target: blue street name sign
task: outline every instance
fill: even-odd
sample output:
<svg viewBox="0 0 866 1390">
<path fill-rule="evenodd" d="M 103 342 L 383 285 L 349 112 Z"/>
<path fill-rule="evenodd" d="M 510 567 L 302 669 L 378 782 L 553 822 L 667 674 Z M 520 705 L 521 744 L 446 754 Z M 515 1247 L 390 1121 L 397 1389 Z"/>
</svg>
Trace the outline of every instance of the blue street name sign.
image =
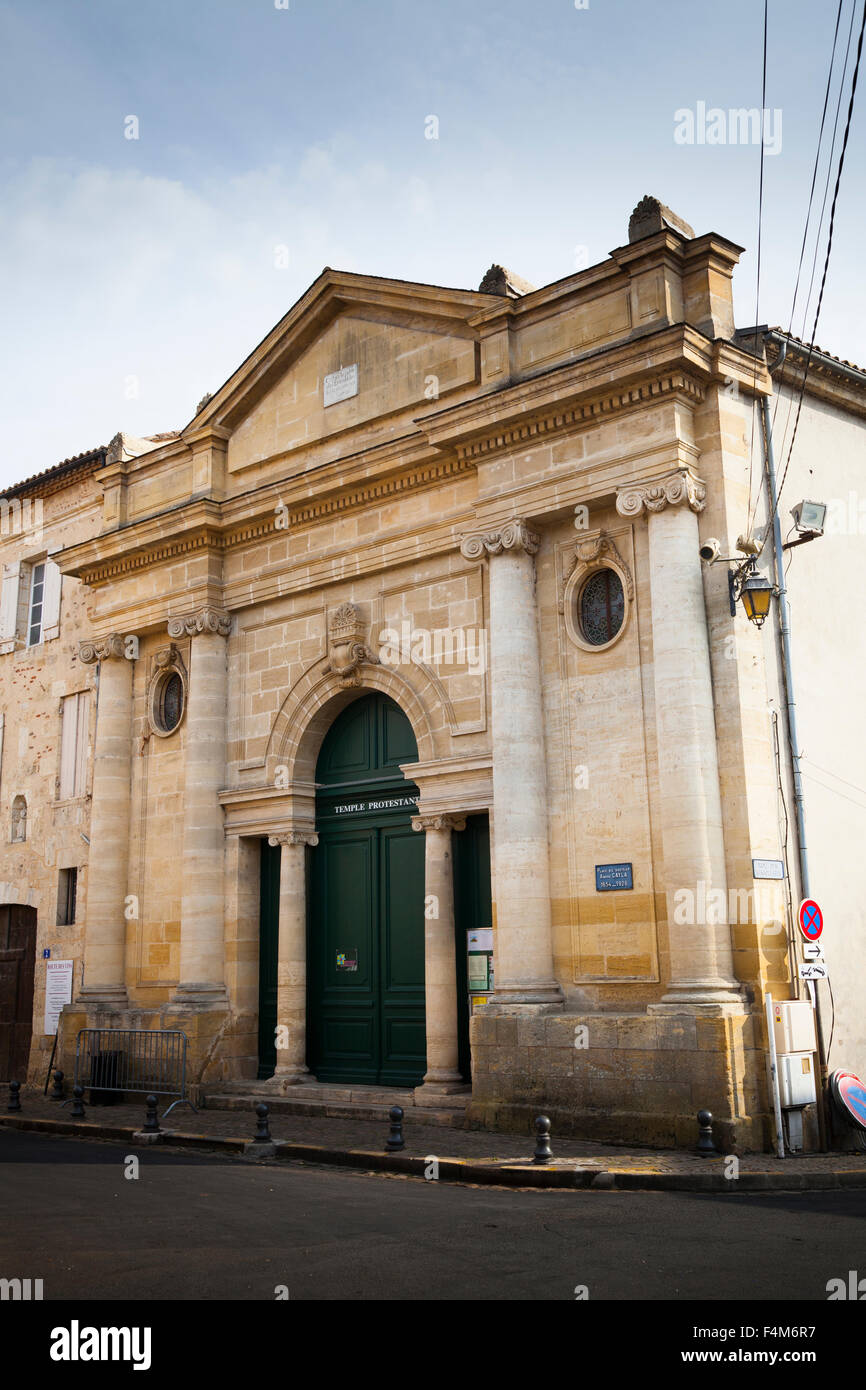
<svg viewBox="0 0 866 1390">
<path fill-rule="evenodd" d="M 595 865 L 596 887 L 597 892 L 629 890 L 633 888 L 633 871 L 631 863 Z"/>
</svg>

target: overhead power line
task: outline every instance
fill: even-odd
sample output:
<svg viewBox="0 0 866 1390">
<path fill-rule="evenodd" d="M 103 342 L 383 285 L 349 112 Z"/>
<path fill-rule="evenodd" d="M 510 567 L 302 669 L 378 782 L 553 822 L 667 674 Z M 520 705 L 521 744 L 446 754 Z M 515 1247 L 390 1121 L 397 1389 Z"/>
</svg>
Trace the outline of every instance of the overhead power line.
<svg viewBox="0 0 866 1390">
<path fill-rule="evenodd" d="M 791 459 L 801 412 L 807 378 L 815 343 L 831 255 L 837 205 L 852 119 L 866 24 L 866 0 L 864 0 L 845 128 L 831 207 L 827 245 L 817 307 L 800 391 L 792 436 L 783 472 L 770 519 L 771 525 L 781 497 Z"/>
</svg>

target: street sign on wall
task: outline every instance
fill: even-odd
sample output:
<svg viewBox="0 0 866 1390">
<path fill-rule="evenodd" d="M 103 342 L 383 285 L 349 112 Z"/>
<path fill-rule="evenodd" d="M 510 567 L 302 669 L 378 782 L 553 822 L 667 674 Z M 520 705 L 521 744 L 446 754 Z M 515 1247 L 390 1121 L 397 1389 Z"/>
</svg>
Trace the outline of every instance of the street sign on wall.
<svg viewBox="0 0 866 1390">
<path fill-rule="evenodd" d="M 828 968 L 824 962 L 812 961 L 799 965 L 799 977 L 804 980 L 811 980 L 828 978 Z"/>
<path fill-rule="evenodd" d="M 813 942 L 819 939 L 823 930 L 823 915 L 822 910 L 816 901 L 812 899 L 806 899 L 801 902 L 798 913 L 798 922 L 801 932 L 807 941 Z"/>
</svg>

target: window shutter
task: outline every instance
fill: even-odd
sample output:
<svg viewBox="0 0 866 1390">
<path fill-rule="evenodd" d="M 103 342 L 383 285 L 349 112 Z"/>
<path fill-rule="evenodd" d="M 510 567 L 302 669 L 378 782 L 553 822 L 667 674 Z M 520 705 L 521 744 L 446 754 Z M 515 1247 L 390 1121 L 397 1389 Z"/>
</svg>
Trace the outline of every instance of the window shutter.
<svg viewBox="0 0 866 1390">
<path fill-rule="evenodd" d="M 45 572 L 43 596 L 42 640 L 47 641 L 59 637 L 62 575 L 58 567 L 51 559 L 46 559 L 45 564 Z"/>
<path fill-rule="evenodd" d="M 3 564 L 2 590 L 0 588 L 0 655 L 14 650 L 17 630 L 19 585 L 21 566 L 20 561 Z"/>
<path fill-rule="evenodd" d="M 80 693 L 77 697 L 75 776 L 75 796 L 83 796 L 86 791 L 87 756 L 89 733 L 89 692 L 85 691 Z"/>
<path fill-rule="evenodd" d="M 76 760 L 78 697 L 74 695 L 63 698 L 62 706 L 61 754 L 59 796 L 62 801 L 75 796 L 75 780 Z"/>
</svg>

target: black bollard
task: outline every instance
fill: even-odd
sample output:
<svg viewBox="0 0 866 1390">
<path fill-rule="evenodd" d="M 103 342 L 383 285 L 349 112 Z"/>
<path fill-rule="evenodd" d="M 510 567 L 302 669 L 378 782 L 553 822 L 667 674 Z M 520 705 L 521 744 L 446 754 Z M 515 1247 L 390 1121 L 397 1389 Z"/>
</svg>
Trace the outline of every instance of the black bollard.
<svg viewBox="0 0 866 1390">
<path fill-rule="evenodd" d="M 268 1116 L 269 1114 L 269 1107 L 264 1103 L 260 1103 L 255 1107 L 257 1118 L 257 1125 L 253 1143 L 271 1143 L 272 1139 L 269 1128 Z"/>
<path fill-rule="evenodd" d="M 71 1118 L 76 1119 L 85 1119 L 85 1108 L 83 1102 L 84 1090 L 80 1085 L 73 1087 L 73 1105 L 70 1114 Z"/>
<path fill-rule="evenodd" d="M 7 1111 L 12 1112 L 21 1111 L 20 1094 L 21 1083 L 17 1081 L 11 1081 L 9 1084 L 9 1100 L 7 1106 Z"/>
<path fill-rule="evenodd" d="M 699 1127 L 699 1134 L 697 1146 L 697 1152 L 704 1156 L 715 1156 L 718 1152 L 713 1142 L 712 1125 L 712 1113 L 703 1108 L 697 1115 L 697 1119 Z"/>
<path fill-rule="evenodd" d="M 405 1147 L 402 1126 L 404 1113 L 402 1107 L 394 1106 L 389 1110 L 390 1127 L 386 1147 L 386 1152 L 398 1152 Z"/>
<path fill-rule="evenodd" d="M 142 1128 L 142 1132 L 147 1133 L 160 1133 L 160 1127 L 157 1112 L 157 1108 L 158 1104 L 156 1096 L 151 1094 L 146 1097 L 146 1116 L 144 1124 Z"/>
<path fill-rule="evenodd" d="M 55 1069 L 53 1080 L 53 1088 L 50 1094 L 49 1099 L 53 1101 L 63 1101 L 64 1097 L 64 1074 L 61 1070 Z"/>
<path fill-rule="evenodd" d="M 551 1120 L 546 1116 L 539 1116 L 535 1122 L 537 1141 L 533 1157 L 533 1162 L 539 1164 L 549 1163 L 553 1158 L 550 1140 Z"/>
</svg>

